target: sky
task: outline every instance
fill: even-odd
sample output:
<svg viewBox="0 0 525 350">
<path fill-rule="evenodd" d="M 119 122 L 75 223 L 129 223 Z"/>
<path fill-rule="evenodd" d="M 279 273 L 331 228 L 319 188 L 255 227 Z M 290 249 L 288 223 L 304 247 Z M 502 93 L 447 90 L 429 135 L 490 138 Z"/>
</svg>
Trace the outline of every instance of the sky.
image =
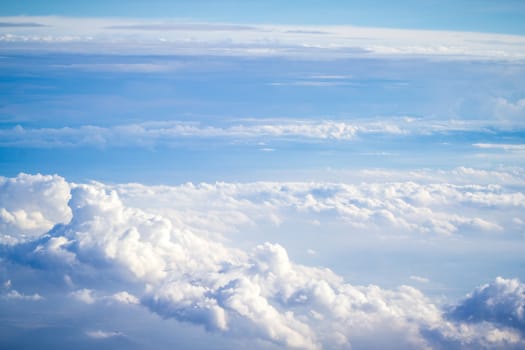
<svg viewBox="0 0 525 350">
<path fill-rule="evenodd" d="M 522 1 L 370 1 L 365 4 L 352 1 L 110 1 L 20 1 L 0 5 L 0 316 L 0 348 L 26 349 L 152 349 L 384 349 L 477 349 L 522 349 L 525 345 L 525 119 L 525 6 Z"/>
</svg>

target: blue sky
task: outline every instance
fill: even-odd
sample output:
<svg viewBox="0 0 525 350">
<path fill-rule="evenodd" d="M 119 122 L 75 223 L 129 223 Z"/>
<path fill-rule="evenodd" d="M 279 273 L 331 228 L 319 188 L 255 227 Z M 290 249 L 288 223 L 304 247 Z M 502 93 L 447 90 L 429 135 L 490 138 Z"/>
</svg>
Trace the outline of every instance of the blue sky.
<svg viewBox="0 0 525 350">
<path fill-rule="evenodd" d="M 246 349 L 369 349 L 395 345 L 400 349 L 521 349 L 525 344 L 525 259 L 525 67 L 524 4 L 520 1 L 428 1 L 409 2 L 297 1 L 194 1 L 16 2 L 0 5 L 0 309 L 0 347 L 147 349 Z"/>
<path fill-rule="evenodd" d="M 484 0 L 452 1 L 416 0 L 396 2 L 381 0 L 368 1 L 364 3 L 360 1 L 341 1 L 295 0 L 283 2 L 274 0 L 266 1 L 240 1 L 232 0 L 220 1 L 206 0 L 192 1 L 182 0 L 176 1 L 160 0 L 153 3 L 146 1 L 130 1 L 118 0 L 85 2 L 81 1 L 33 1 L 13 2 L 3 5 L 2 12 L 6 15 L 55 15 L 88 17 L 182 18 L 204 21 L 236 23 L 303 24 L 354 25 L 401 28 L 454 30 L 523 34 L 525 29 L 522 19 L 525 12 L 525 5 L 519 0 L 492 1 Z"/>
</svg>

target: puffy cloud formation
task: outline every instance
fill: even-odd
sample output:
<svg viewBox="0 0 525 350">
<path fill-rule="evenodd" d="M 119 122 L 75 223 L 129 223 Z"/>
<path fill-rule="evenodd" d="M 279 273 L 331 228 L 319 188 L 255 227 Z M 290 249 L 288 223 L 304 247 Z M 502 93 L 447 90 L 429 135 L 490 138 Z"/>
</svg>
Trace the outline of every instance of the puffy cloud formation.
<svg viewBox="0 0 525 350">
<path fill-rule="evenodd" d="M 270 221 L 278 225 L 286 216 L 303 214 L 309 220 L 318 216 L 321 220 L 323 215 L 342 220 L 349 228 L 382 231 L 388 227 L 391 232 L 415 232 L 448 235 L 461 231 L 471 231 L 500 232 L 504 226 L 513 226 L 513 217 L 520 217 L 522 209 L 525 205 L 525 195 L 518 191 L 510 191 L 499 185 L 458 185 L 442 183 L 434 184 L 424 184 L 412 182 L 376 183 L 355 185 L 338 183 L 283 183 L 260 182 L 243 184 L 227 183 L 205 184 L 187 184 L 175 187 L 160 186 L 148 187 L 137 184 L 122 185 L 114 188 L 127 203 L 134 204 L 141 202 L 153 203 L 149 209 L 165 215 L 169 213 L 191 227 L 206 230 L 212 227 L 217 231 L 230 231 L 241 225 L 249 225 L 258 220 Z"/>
<path fill-rule="evenodd" d="M 63 178 L 55 175 L 33 175 L 21 174 L 15 178 L 6 178 L 0 177 L 0 243 L 15 243 L 38 237 L 49 230 L 57 223 L 68 222 L 71 217 L 71 211 L 67 204 L 70 197 L 70 186 Z"/>
<path fill-rule="evenodd" d="M 525 335 L 525 285 L 516 279 L 506 279 L 499 277 L 492 283 L 484 285 L 476 289 L 470 294 L 458 305 L 453 308 L 450 312 L 450 317 L 472 323 L 487 321 L 518 329 Z"/>
<path fill-rule="evenodd" d="M 426 226 L 413 218 L 420 214 L 432 215 L 432 211 L 418 209 L 425 204 L 444 208 L 463 201 L 470 205 L 511 208 L 524 206 L 521 193 L 507 193 L 501 187 L 400 184 L 351 186 L 347 185 L 294 183 L 284 184 L 268 183 L 246 184 L 186 185 L 172 188 L 135 185 L 108 186 L 100 183 L 68 185 L 62 178 L 21 175 L 31 187 L 39 178 L 65 185 L 72 190 L 68 195 L 55 197 L 54 209 L 68 203 L 71 213 L 47 233 L 25 243 L 2 248 L 5 258 L 21 264 L 31 261 L 44 270 L 60 271 L 80 289 L 68 293 L 74 300 L 90 305 L 104 301 L 116 301 L 124 305 L 141 305 L 164 317 L 202 325 L 207 329 L 242 337 L 255 337 L 284 347 L 305 349 L 346 348 L 359 341 L 381 347 L 378 332 L 397 342 L 400 348 L 431 349 L 436 343 L 465 344 L 477 348 L 512 345 L 517 347 L 525 345 L 519 331 L 523 325 L 523 287 L 518 281 L 496 280 L 496 287 L 487 292 L 482 289 L 475 291 L 472 298 L 484 300 L 486 294 L 496 301 L 472 304 L 495 310 L 490 314 L 477 307 L 477 324 L 463 319 L 451 320 L 420 291 L 408 286 L 390 290 L 374 286 L 353 286 L 330 270 L 297 264 L 290 259 L 285 248 L 278 244 L 264 243 L 249 251 L 231 248 L 203 233 L 205 229 L 212 230 L 215 218 L 209 221 L 193 216 L 198 208 L 182 211 L 198 202 L 209 206 L 200 207 L 203 213 L 214 212 L 221 206 L 227 210 L 242 207 L 238 214 L 230 214 L 230 220 L 248 218 L 257 211 L 263 216 L 285 208 L 306 212 L 333 211 L 352 224 L 368 225 L 374 220 L 396 225 L 396 220 L 404 220 L 404 225 Z M 102 284 L 96 287 L 82 285 L 83 272 L 95 268 L 98 278 L 108 278 L 118 285 L 120 292 L 108 289 Z M 499 315 L 515 315 L 520 323 L 502 323 Z M 455 215 L 451 217 L 460 223 L 476 221 Z M 175 210 L 161 209 L 166 202 L 174 203 Z M 410 214 L 398 219 L 400 207 Z M 95 332 L 89 336 L 103 338 L 106 332 Z M 388 215 L 387 210 L 394 210 L 396 214 Z M 454 310 L 461 310 L 466 301 Z M 24 198 L 32 203 L 32 196 Z"/>
</svg>

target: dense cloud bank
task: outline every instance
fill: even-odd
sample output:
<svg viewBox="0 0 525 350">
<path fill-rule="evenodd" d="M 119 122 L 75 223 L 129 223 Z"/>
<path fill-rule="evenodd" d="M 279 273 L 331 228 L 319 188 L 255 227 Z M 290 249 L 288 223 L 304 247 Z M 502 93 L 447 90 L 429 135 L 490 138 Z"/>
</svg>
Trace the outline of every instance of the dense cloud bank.
<svg viewBox="0 0 525 350">
<path fill-rule="evenodd" d="M 350 226 L 384 228 L 417 234 L 452 235 L 462 230 L 500 232 L 508 225 L 516 225 L 525 204 L 524 194 L 495 185 L 469 185 L 399 183 L 358 185 L 295 183 L 211 184 L 151 187 L 135 184 L 111 186 L 99 183 L 73 184 L 58 176 L 21 175 L 11 179 L 2 179 L 0 199 L 2 214 L 0 224 L 2 239 L 2 259 L 13 264 L 32 266 L 42 273 L 64 274 L 64 295 L 78 302 L 94 305 L 105 302 L 114 302 L 133 307 L 140 305 L 163 317 L 205 326 L 207 330 L 241 338 L 257 338 L 284 347 L 308 349 L 347 348 L 354 344 L 381 345 L 378 334 L 387 339 L 394 339 L 399 348 L 519 348 L 524 346 L 524 286 L 519 280 L 499 278 L 492 283 L 478 288 L 456 306 L 443 309 L 415 288 L 403 285 L 395 289 L 352 285 L 330 270 L 293 263 L 283 245 L 263 243 L 247 251 L 228 246 L 204 231 L 213 231 L 220 236 L 251 221 L 266 220 L 281 223 L 289 212 L 321 213 L 327 211 Z M 18 293 L 7 281 L 4 286 L 5 298 L 45 303 L 45 296 Z M 85 282 L 89 271 L 94 270 L 100 280 L 110 280 L 112 288 Z M 18 212 L 31 213 L 32 225 L 11 219 Z M 487 219 L 478 217 L 474 214 L 487 208 L 497 214 Z M 455 214 L 461 206 L 477 208 L 465 214 Z M 93 332 L 90 336 L 104 338 L 105 331 Z M 40 292 L 35 284 L 33 293 Z"/>
</svg>

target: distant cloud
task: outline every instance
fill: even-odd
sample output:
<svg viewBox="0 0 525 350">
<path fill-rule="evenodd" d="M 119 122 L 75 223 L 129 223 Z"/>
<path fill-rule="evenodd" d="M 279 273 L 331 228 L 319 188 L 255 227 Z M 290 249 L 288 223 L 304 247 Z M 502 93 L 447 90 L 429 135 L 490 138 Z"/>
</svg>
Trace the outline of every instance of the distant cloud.
<svg viewBox="0 0 525 350">
<path fill-rule="evenodd" d="M 30 28 L 47 27 L 47 25 L 33 22 L 0 22 L 0 28 Z"/>
<path fill-rule="evenodd" d="M 170 62 L 148 62 L 146 63 L 95 63 L 79 64 L 57 65 L 53 65 L 54 68 L 69 69 L 98 72 L 106 72 L 135 73 L 149 73 L 147 74 L 170 72 L 179 70 L 185 66 L 186 64 Z"/>
<path fill-rule="evenodd" d="M 503 144 L 483 143 L 477 143 L 472 145 L 475 147 L 485 149 L 491 149 L 507 151 L 525 151 L 525 144 Z"/>
<path fill-rule="evenodd" d="M 429 279 L 424 277 L 413 275 L 409 277 L 411 280 L 421 283 L 428 283 L 429 281 Z"/>
<path fill-rule="evenodd" d="M 23 294 L 13 289 L 14 290 L 10 290 L 7 294 L 5 294 L 4 298 L 10 300 L 20 300 L 35 301 L 39 301 L 44 299 L 42 296 L 37 293 L 30 295 Z"/>
<path fill-rule="evenodd" d="M 131 294 L 125 291 L 123 291 L 114 294 L 109 298 L 113 300 L 123 304 L 139 304 L 140 302 L 138 298 Z"/>
<path fill-rule="evenodd" d="M 10 129 L 0 129 L 0 146 L 37 147 L 76 147 L 80 146 L 107 147 L 168 145 L 193 138 L 202 139 L 253 139 L 258 140 L 266 138 L 288 141 L 352 141 L 359 136 L 390 135 L 401 137 L 409 135 L 429 135 L 453 132 L 482 132 L 503 126 L 508 127 L 507 123 L 501 125 L 496 122 L 457 120 L 447 121 L 397 117 L 380 119 L 347 121 L 343 120 L 321 120 L 317 121 L 296 119 L 266 119 L 233 121 L 220 126 L 178 121 L 154 121 L 132 124 L 125 124 L 108 127 L 104 126 L 88 125 L 76 127 L 48 128 L 26 128 L 18 125 Z M 475 143 L 474 147 L 485 148 L 498 148 L 512 150 L 521 150 L 523 145 Z"/>
<path fill-rule="evenodd" d="M 495 281 L 477 288 L 449 312 L 449 316 L 453 319 L 471 323 L 491 322 L 517 329 L 525 336 L 525 285 L 516 279 L 506 279 L 498 276 Z"/>
<path fill-rule="evenodd" d="M 297 80 L 299 81 L 277 82 L 271 83 L 268 85 L 275 86 L 286 86 L 309 87 L 327 87 L 344 86 L 349 86 L 357 84 L 350 81 L 326 80 L 328 81 L 312 80 Z"/>
<path fill-rule="evenodd" d="M 89 337 L 95 339 L 105 339 L 109 338 L 116 337 L 124 336 L 124 334 L 120 332 L 112 331 L 95 330 L 93 331 L 86 331 L 85 334 Z"/>
<path fill-rule="evenodd" d="M 497 117 L 502 118 L 512 118 L 521 119 L 525 113 L 525 99 L 520 99 L 513 102 L 507 99 L 499 97 L 493 101 L 494 109 L 494 113 Z"/>
<path fill-rule="evenodd" d="M 405 181 L 414 181 L 420 183 L 442 183 L 461 184 L 466 185 L 474 183 L 487 185 L 492 184 L 525 186 L 525 169 L 517 167 L 493 169 L 487 170 L 461 166 L 450 170 L 423 169 L 408 171 L 391 170 L 381 169 L 366 169 L 359 171 L 333 171 L 334 175 L 340 173 L 342 177 L 348 178 L 352 178 L 356 181 Z"/>
<path fill-rule="evenodd" d="M 162 24 L 136 24 L 122 25 L 108 26 L 107 29 L 123 30 L 154 31 L 234 31 L 255 31 L 260 30 L 260 28 L 253 26 L 231 24 L 209 23 L 166 23 Z"/>
<path fill-rule="evenodd" d="M 94 296 L 94 292 L 93 290 L 84 288 L 70 293 L 70 296 L 75 299 L 81 302 L 88 304 L 92 304 L 96 302 L 96 297 Z"/>
<path fill-rule="evenodd" d="M 45 17 L 20 17 L 0 17 L 0 42 L 4 43 L 5 49 L 20 48 L 30 49 L 37 44 L 39 50 L 99 53 L 169 54 L 300 57 L 334 59 L 348 57 L 378 56 L 387 57 L 429 57 L 453 60 L 462 59 L 501 60 L 510 61 L 523 59 L 525 55 L 524 36 L 464 32 L 418 30 L 340 26 L 261 25 L 257 24 L 240 25 L 224 23 L 193 23 L 185 21 L 165 21 L 142 19 Z"/>
</svg>

